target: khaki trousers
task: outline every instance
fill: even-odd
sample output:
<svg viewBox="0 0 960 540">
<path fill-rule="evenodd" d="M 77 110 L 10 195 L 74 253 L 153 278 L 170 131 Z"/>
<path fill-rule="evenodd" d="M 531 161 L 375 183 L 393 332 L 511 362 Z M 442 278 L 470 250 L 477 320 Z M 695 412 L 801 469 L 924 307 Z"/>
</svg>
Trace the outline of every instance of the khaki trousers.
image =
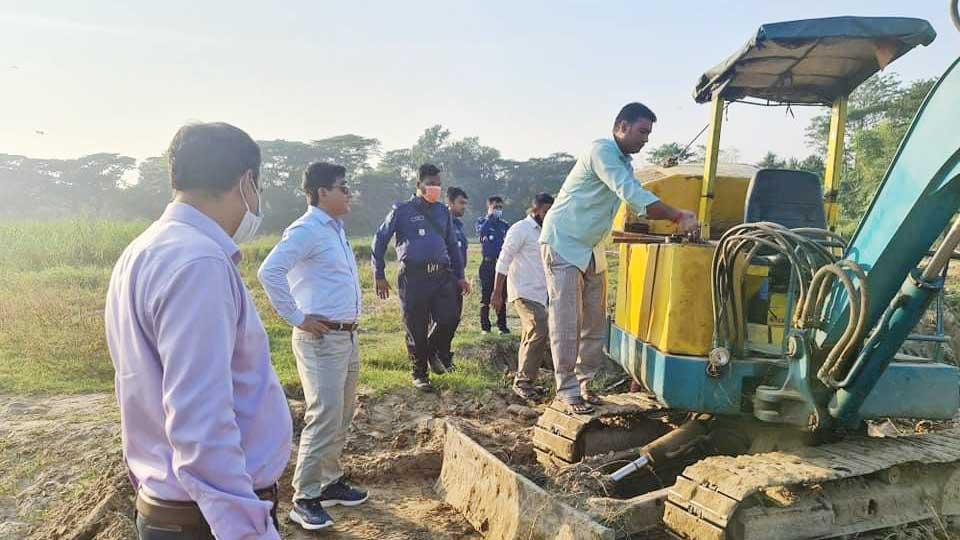
<svg viewBox="0 0 960 540">
<path fill-rule="evenodd" d="M 512 303 L 519 317 L 521 324 L 521 335 L 518 356 L 518 365 L 514 385 L 519 386 L 529 386 L 536 380 L 540 367 L 546 364 L 550 345 L 549 341 L 548 316 L 546 307 L 537 302 L 518 297 Z"/>
<path fill-rule="evenodd" d="M 547 281 L 549 300 L 548 312 L 550 341 L 553 358 L 558 398 L 568 403 L 575 401 L 581 396 L 581 387 L 585 387 L 596 375 L 603 361 L 603 344 L 606 328 L 606 271 L 596 272 L 596 261 L 593 257 L 585 273 L 564 259 L 548 244 L 542 244 L 541 249 Z"/>
<path fill-rule="evenodd" d="M 340 479 L 343 474 L 340 461 L 348 430 L 354 414 L 359 370 L 359 350 L 356 332 L 332 331 L 319 337 L 295 328 L 293 332 L 292 345 L 305 398 L 305 425 L 301 434 L 296 467 L 292 483 L 295 490 L 294 499 L 318 498 L 325 487 Z"/>
</svg>

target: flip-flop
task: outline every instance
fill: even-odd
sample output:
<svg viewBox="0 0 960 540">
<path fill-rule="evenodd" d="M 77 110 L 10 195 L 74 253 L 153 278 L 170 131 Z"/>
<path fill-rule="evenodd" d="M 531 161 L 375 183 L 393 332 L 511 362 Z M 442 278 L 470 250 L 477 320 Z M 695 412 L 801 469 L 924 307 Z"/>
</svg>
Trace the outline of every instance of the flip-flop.
<svg viewBox="0 0 960 540">
<path fill-rule="evenodd" d="M 528 387 L 513 386 L 513 390 L 514 394 L 521 398 L 527 401 L 538 401 L 541 396 L 535 389 L 536 388 Z"/>
<path fill-rule="evenodd" d="M 604 401 L 593 393 L 583 393 L 581 397 L 582 400 L 594 406 L 598 406 L 604 404 Z"/>
<path fill-rule="evenodd" d="M 563 402 L 564 407 L 570 412 L 574 414 L 585 415 L 590 414 L 594 412 L 593 406 L 586 401 L 581 398 L 577 401 L 572 403 Z"/>
</svg>

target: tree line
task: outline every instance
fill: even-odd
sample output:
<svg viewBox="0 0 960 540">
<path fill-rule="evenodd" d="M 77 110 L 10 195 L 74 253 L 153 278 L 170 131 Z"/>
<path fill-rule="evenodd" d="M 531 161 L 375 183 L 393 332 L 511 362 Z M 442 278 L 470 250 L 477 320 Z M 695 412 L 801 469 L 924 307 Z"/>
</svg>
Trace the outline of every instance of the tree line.
<svg viewBox="0 0 960 540">
<path fill-rule="evenodd" d="M 435 125 L 425 130 L 412 147 L 384 152 L 379 140 L 350 134 L 307 142 L 279 140 L 258 141 L 262 152 L 261 181 L 266 212 L 263 231 L 279 232 L 304 211 L 305 201 L 299 187 L 303 172 L 309 163 L 319 161 L 334 162 L 346 166 L 354 196 L 352 212 L 347 218 L 347 229 L 357 234 L 370 233 L 379 225 L 395 201 L 403 200 L 412 195 L 418 165 L 427 161 L 437 164 L 444 172 L 444 186 L 458 185 L 468 192 L 470 199 L 467 220 L 485 213 L 485 196 L 496 194 L 503 196 L 506 204 L 505 219 L 521 219 L 533 196 L 540 191 L 556 192 L 575 161 L 572 156 L 562 153 L 520 161 L 504 159 L 496 148 L 482 145 L 477 137 L 454 139 L 448 129 Z M 100 153 L 73 159 L 39 159 L 0 153 L 0 219 L 23 220 L 47 220 L 80 215 L 119 220 L 154 220 L 172 198 L 166 156 L 154 156 L 138 162 L 131 157 L 113 153 Z"/>
<path fill-rule="evenodd" d="M 496 148 L 481 144 L 477 137 L 453 138 L 449 130 L 437 125 L 427 128 L 412 147 L 384 152 L 379 140 L 350 134 L 306 142 L 279 140 L 259 141 L 263 156 L 261 174 L 266 215 L 263 228 L 268 232 L 278 232 L 302 213 L 305 203 L 299 188 L 302 172 L 312 161 L 330 161 L 346 166 L 355 196 L 352 213 L 347 218 L 347 227 L 355 234 L 369 234 L 379 224 L 394 202 L 411 196 L 418 164 L 429 161 L 444 169 L 444 186 L 458 185 L 470 195 L 468 222 L 484 212 L 486 195 L 498 194 L 505 198 L 505 218 L 511 221 L 521 219 L 532 197 L 541 190 L 556 194 L 575 160 L 566 152 L 522 161 L 504 159 Z M 159 155 L 138 162 L 134 158 L 114 153 L 98 153 L 74 159 L 39 159 L 0 153 L 0 219 L 54 219 L 79 215 L 121 220 L 154 220 L 170 200 L 171 192 L 165 156 Z M 862 214 L 892 158 L 915 113 L 935 79 L 927 79 L 904 83 L 894 73 L 873 76 L 850 96 L 840 196 L 842 229 L 849 229 Z M 797 168 L 823 174 L 829 118 L 829 110 L 813 118 L 805 131 L 810 154 L 803 158 L 779 156 L 769 151 L 757 165 L 763 167 Z M 657 163 L 671 159 L 680 162 L 702 161 L 703 146 L 685 150 L 679 143 L 667 143 L 648 150 L 647 161 Z M 724 149 L 721 160 L 739 161 L 735 149 Z"/>
<path fill-rule="evenodd" d="M 937 80 L 933 78 L 904 82 L 894 73 L 873 75 L 849 96 L 841 182 L 838 196 L 841 210 L 840 231 L 849 233 L 863 214 L 885 173 L 923 100 Z M 830 118 L 829 109 L 811 119 L 805 130 L 806 144 L 811 153 L 804 157 L 785 157 L 769 151 L 756 165 L 765 168 L 782 168 L 804 170 L 823 176 L 825 165 Z M 703 161 L 704 149 L 702 145 L 690 150 L 675 142 L 658 146 L 650 151 L 647 159 L 652 163 L 662 163 L 671 159 L 682 163 Z M 728 156 L 721 149 L 721 161 L 732 161 L 729 154 L 736 152 L 727 148 Z"/>
</svg>

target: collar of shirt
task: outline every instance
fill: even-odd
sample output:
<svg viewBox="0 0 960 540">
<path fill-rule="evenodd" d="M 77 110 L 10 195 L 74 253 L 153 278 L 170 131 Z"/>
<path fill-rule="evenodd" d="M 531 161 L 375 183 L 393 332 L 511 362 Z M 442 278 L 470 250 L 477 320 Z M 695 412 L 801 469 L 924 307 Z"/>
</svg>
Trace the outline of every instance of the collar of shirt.
<svg viewBox="0 0 960 540">
<path fill-rule="evenodd" d="M 535 229 L 539 231 L 541 229 L 541 225 L 536 221 L 532 215 L 528 215 L 526 219 L 523 221 L 526 221 L 530 223 Z"/>
<path fill-rule="evenodd" d="M 611 139 L 617 149 L 619 156 L 622 161 L 628 165 L 632 163 L 632 156 L 625 154 L 617 143 L 615 139 Z M 604 139 L 600 139 L 601 142 Z"/>
<path fill-rule="evenodd" d="M 237 265 L 241 261 L 242 255 L 238 246 L 217 222 L 191 205 L 179 202 L 170 202 L 158 221 L 177 221 L 192 226 L 216 242 L 230 259 Z"/>
<path fill-rule="evenodd" d="M 321 208 L 311 205 L 309 205 L 307 213 L 315 219 L 319 220 L 320 223 L 327 224 L 331 223 L 339 230 L 342 226 L 342 219 L 334 218 Z"/>
</svg>

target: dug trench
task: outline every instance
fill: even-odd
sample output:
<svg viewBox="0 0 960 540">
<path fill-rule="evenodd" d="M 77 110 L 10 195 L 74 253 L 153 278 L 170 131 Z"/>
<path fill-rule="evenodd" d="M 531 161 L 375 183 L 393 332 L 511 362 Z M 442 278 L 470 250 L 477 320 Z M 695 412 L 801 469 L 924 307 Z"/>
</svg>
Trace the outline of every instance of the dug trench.
<svg viewBox="0 0 960 540">
<path fill-rule="evenodd" d="M 444 440 L 447 422 L 469 436 L 495 458 L 567 506 L 588 513 L 594 520 L 617 530 L 617 501 L 632 494 L 613 490 L 594 460 L 563 469 L 544 467 L 537 460 L 531 442 L 533 426 L 545 407 L 523 404 L 502 387 L 469 398 L 450 392 L 427 396 L 405 389 L 379 394 L 361 393 L 343 462 L 349 479 L 371 490 L 370 502 L 358 507 L 331 509 L 337 527 L 326 533 L 306 533 L 293 526 L 285 517 L 290 508 L 290 480 L 295 454 L 281 482 L 281 521 L 283 538 L 301 540 L 318 537 L 352 539 L 465 539 L 485 537 L 464 515 L 446 503 L 435 487 L 444 463 Z M 134 540 L 133 495 L 120 457 L 118 415 L 112 394 L 60 397 L 0 396 L 0 470 L 4 470 L 0 506 L 0 538 L 39 540 Z M 918 539 L 950 538 L 939 523 L 925 523 L 861 536 L 857 538 Z M 902 421 L 877 424 L 877 435 L 890 435 L 942 426 L 913 425 Z M 302 402 L 291 398 L 291 409 L 297 429 L 302 425 Z M 666 531 L 654 528 L 632 538 L 668 538 Z M 465 485 L 478 479 L 461 478 Z M 620 538 L 630 537 L 621 529 Z"/>
</svg>

